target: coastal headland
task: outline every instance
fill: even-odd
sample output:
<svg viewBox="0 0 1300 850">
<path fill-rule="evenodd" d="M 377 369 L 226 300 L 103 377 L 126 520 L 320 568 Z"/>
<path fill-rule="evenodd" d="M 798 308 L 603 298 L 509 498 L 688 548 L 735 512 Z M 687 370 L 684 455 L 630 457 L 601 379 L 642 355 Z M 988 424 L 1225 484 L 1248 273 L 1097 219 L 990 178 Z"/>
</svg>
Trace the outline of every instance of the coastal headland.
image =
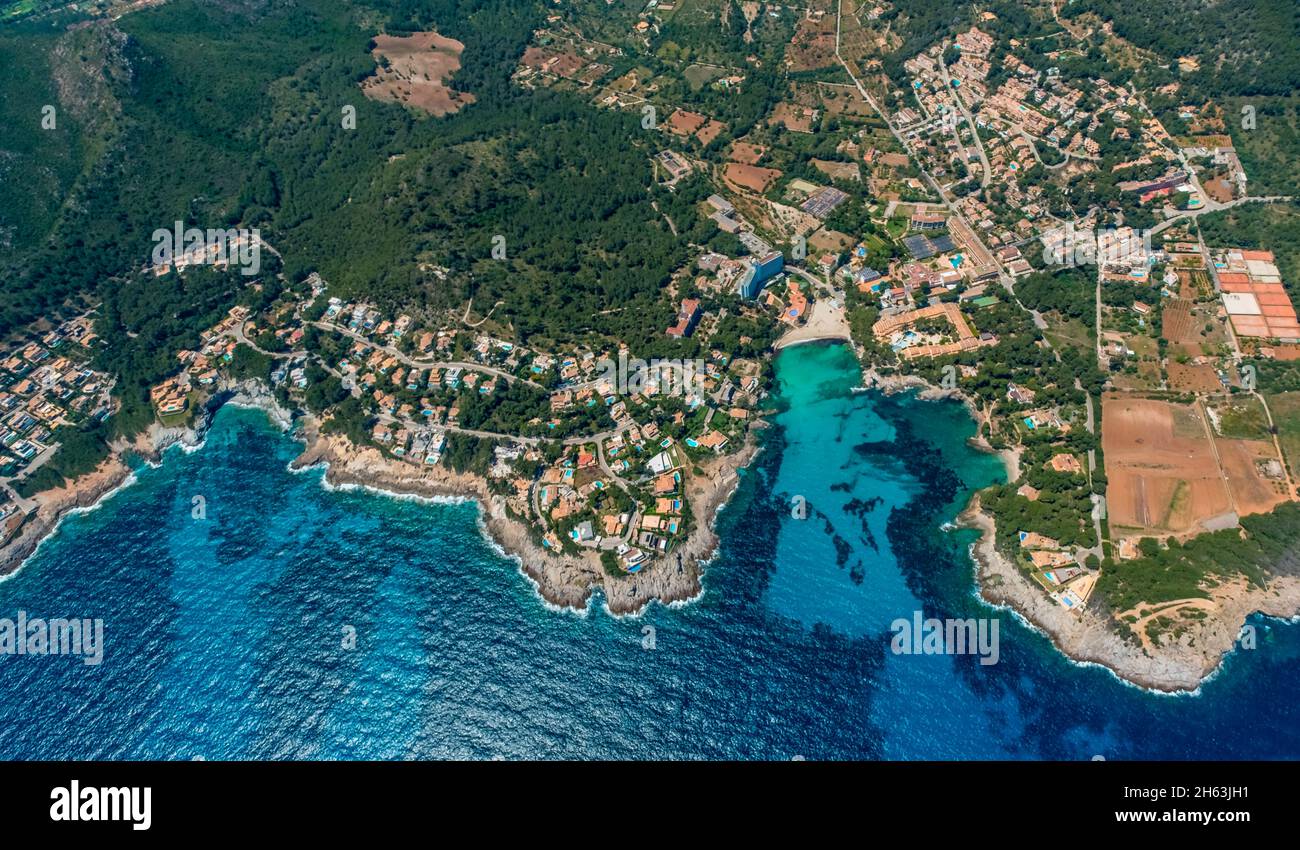
<svg viewBox="0 0 1300 850">
<path fill-rule="evenodd" d="M 294 469 L 325 466 L 325 482 L 334 487 L 356 487 L 393 494 L 433 498 L 470 498 L 479 503 L 484 534 L 518 564 L 544 601 L 557 607 L 585 611 L 594 590 L 601 590 L 611 614 L 636 614 L 654 600 L 665 604 L 686 601 L 700 595 L 702 567 L 715 553 L 718 542 L 712 520 L 739 483 L 736 472 L 750 461 L 758 449 L 752 441 L 740 452 L 711 461 L 691 481 L 687 494 L 708 521 L 701 522 L 675 552 L 630 575 L 614 576 L 605 571 L 595 551 L 585 551 L 577 555 L 551 553 L 535 539 L 527 524 L 508 512 L 504 498 L 491 492 L 484 477 L 471 473 L 458 473 L 442 467 L 419 468 L 388 457 L 373 447 L 356 447 L 340 436 L 321 434 L 313 421 L 302 423 L 297 434 L 306 441 L 305 449 L 291 464 Z"/>
<path fill-rule="evenodd" d="M 226 403 L 263 409 L 274 423 L 305 443 L 292 465 L 297 471 L 323 465 L 328 486 L 361 488 L 400 496 L 473 499 L 480 507 L 482 532 L 515 562 L 548 606 L 584 612 L 598 590 L 612 615 L 636 615 L 653 601 L 668 604 L 692 600 L 702 592 L 701 575 L 719 545 L 713 522 L 738 485 L 738 473 L 760 450 L 752 426 L 740 451 L 707 460 L 689 480 L 685 494 L 697 507 L 700 521 L 678 548 L 633 574 L 613 575 L 604 569 L 596 552 L 554 553 L 539 542 L 529 525 L 508 511 L 504 497 L 492 493 L 484 476 L 453 471 L 443 466 L 416 466 L 391 457 L 371 446 L 354 446 L 342 435 L 322 433 L 314 417 L 286 411 L 259 380 L 223 384 L 186 428 L 154 426 L 130 444 L 115 445 L 113 454 L 95 471 L 35 497 L 36 507 L 0 550 L 0 575 L 17 571 L 70 512 L 89 509 L 129 482 L 133 471 L 126 459 L 132 455 L 156 464 L 170 446 L 199 447 L 215 413 Z M 1062 653 L 1076 662 L 1102 665 L 1126 682 L 1160 692 L 1192 692 L 1219 668 L 1251 613 L 1290 618 L 1300 609 L 1300 579 L 1276 576 L 1263 588 L 1240 582 L 1224 582 L 1201 607 L 1208 615 L 1178 640 L 1154 645 L 1123 638 L 1113 627 L 1109 613 L 1090 609 L 1075 614 L 1053 600 L 997 546 L 996 520 L 981 506 L 978 493 L 960 517 L 961 524 L 980 530 L 980 540 L 971 547 L 977 593 L 989 604 L 1008 608 L 1045 634 Z M 912 391 L 922 400 L 954 399 L 964 402 L 978 423 L 978 408 L 960 390 L 935 387 L 916 375 L 887 375 L 870 368 L 864 370 L 864 386 L 887 393 Z M 971 444 L 1001 456 L 1011 482 L 1020 476 L 1018 451 L 993 449 L 980 435 Z"/>
<path fill-rule="evenodd" d="M 0 577 L 17 571 L 70 512 L 90 509 L 128 483 L 133 471 L 126 459 L 133 455 L 150 464 L 162 462 L 164 452 L 172 446 L 200 447 L 217 411 L 226 404 L 262 409 L 276 425 L 304 442 L 303 450 L 290 466 L 297 471 L 322 466 L 326 485 L 341 488 L 353 487 L 396 496 L 474 500 L 479 506 L 483 535 L 517 563 L 547 605 L 585 612 L 595 591 L 601 591 L 610 614 L 635 616 L 654 600 L 665 604 L 688 601 L 700 595 L 703 565 L 715 555 L 719 543 L 712 521 L 738 485 L 738 470 L 747 465 L 759 450 L 752 433 L 739 451 L 704 461 L 687 485 L 686 494 L 702 518 L 679 547 L 635 573 L 615 576 L 604 570 L 596 552 L 588 550 L 575 555 L 551 552 L 537 541 L 526 523 L 508 512 L 505 498 L 492 493 L 483 475 L 455 472 L 443 466 L 416 466 L 385 455 L 374 447 L 352 445 L 345 436 L 322 433 L 317 420 L 309 415 L 295 415 L 278 404 L 266 386 L 258 380 L 224 384 L 200 410 L 191 426 L 169 428 L 156 424 L 132 442 L 115 446 L 113 454 L 97 470 L 37 496 L 35 508 L 15 534 L 0 548 Z"/>
<path fill-rule="evenodd" d="M 1173 641 L 1162 641 L 1158 646 L 1145 639 L 1128 640 L 1115 629 L 1111 612 L 1089 607 L 1077 612 L 1063 607 L 1047 593 L 997 545 L 998 530 L 995 518 L 981 504 L 978 492 L 958 518 L 961 525 L 979 530 L 981 537 L 971 548 L 977 594 L 987 603 L 1011 610 L 1032 627 L 1046 635 L 1060 652 L 1074 662 L 1104 666 L 1123 682 L 1161 693 L 1193 693 L 1220 668 L 1227 654 L 1233 650 L 1249 615 L 1257 613 L 1289 620 L 1300 612 L 1300 578 L 1273 575 L 1266 586 L 1249 585 L 1244 579 L 1225 582 L 1211 591 L 1207 600 L 1181 600 L 1182 604 L 1193 604 L 1207 614 Z M 871 368 L 864 370 L 864 384 L 886 393 L 914 391 L 921 400 L 952 399 L 962 401 L 978 424 L 981 420 L 976 402 L 958 389 L 936 387 L 917 375 L 884 375 Z M 1020 453 L 1010 449 L 995 449 L 979 434 L 969 440 L 974 447 L 1000 455 L 1010 482 L 1020 478 Z M 1177 606 L 1172 603 L 1157 607 L 1152 617 Z"/>
</svg>

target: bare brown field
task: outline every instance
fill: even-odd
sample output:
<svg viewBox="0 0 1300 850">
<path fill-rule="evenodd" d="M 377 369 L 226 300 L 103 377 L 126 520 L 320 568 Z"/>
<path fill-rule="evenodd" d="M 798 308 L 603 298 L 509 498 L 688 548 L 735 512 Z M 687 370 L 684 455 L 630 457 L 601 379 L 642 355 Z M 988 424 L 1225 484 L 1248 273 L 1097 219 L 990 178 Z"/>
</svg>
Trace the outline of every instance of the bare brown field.
<svg viewBox="0 0 1300 850">
<path fill-rule="evenodd" d="M 460 59 L 465 46 L 456 40 L 444 37 L 432 30 L 401 37 L 384 34 L 376 35 L 372 53 L 378 64 L 382 58 L 387 61 L 387 68 L 381 63 L 375 75 L 364 80 L 361 85 L 366 96 L 373 100 L 399 103 L 438 116 L 450 114 L 475 101 L 474 94 L 453 90 L 447 83 L 461 66 Z"/>
<path fill-rule="evenodd" d="M 825 14 L 815 18 L 803 17 L 786 51 L 786 60 L 788 71 L 797 72 L 827 67 L 835 64 L 835 15 Z"/>
<path fill-rule="evenodd" d="M 820 105 L 830 114 L 839 116 L 844 115 L 854 117 L 869 118 L 875 116 L 875 111 L 869 104 L 862 100 L 860 95 L 853 86 L 829 84 L 819 84 Z"/>
<path fill-rule="evenodd" d="M 818 252 L 842 252 L 852 248 L 856 240 L 848 234 L 839 231 L 821 228 L 808 237 L 808 245 L 811 251 Z"/>
<path fill-rule="evenodd" d="M 813 129 L 813 114 L 814 110 L 787 102 L 780 102 L 773 110 L 768 120 L 768 126 L 780 124 L 793 132 L 811 133 Z"/>
<path fill-rule="evenodd" d="M 665 123 L 665 127 L 669 132 L 682 136 L 688 136 L 695 133 L 708 122 L 707 116 L 681 109 L 676 109 L 669 117 Z"/>
<path fill-rule="evenodd" d="M 1213 367 L 1208 364 L 1179 363 L 1171 359 L 1168 364 L 1167 372 L 1170 389 L 1177 391 L 1198 392 L 1212 392 L 1220 390 L 1222 386 Z"/>
<path fill-rule="evenodd" d="M 1196 408 L 1154 400 L 1108 395 L 1102 402 L 1103 445 L 1108 482 L 1107 497 L 1111 526 L 1153 534 L 1193 534 L 1201 530 L 1201 522 L 1232 511 L 1232 502 L 1221 476 L 1202 416 Z"/>
<path fill-rule="evenodd" d="M 856 162 L 844 162 L 815 159 L 809 160 L 813 166 L 833 180 L 850 181 L 856 182 L 861 180 L 860 168 Z"/>
<path fill-rule="evenodd" d="M 729 163 L 726 167 L 724 173 L 724 180 L 735 187 L 758 193 L 764 192 L 771 184 L 783 175 L 780 170 L 736 163 Z"/>
<path fill-rule="evenodd" d="M 1226 179 L 1219 177 L 1205 182 L 1203 187 L 1207 195 L 1213 200 L 1220 203 L 1227 203 L 1233 200 L 1234 194 L 1233 184 L 1229 183 Z"/>
<path fill-rule="evenodd" d="M 1277 454 L 1271 441 L 1215 438 L 1222 469 L 1226 476 L 1238 513 L 1242 515 L 1269 512 L 1288 499 L 1284 483 L 1261 476 L 1257 463 L 1277 459 Z"/>
<path fill-rule="evenodd" d="M 726 129 L 726 125 L 719 121 L 710 119 L 695 135 L 701 144 L 708 145 L 722 133 Z"/>
<path fill-rule="evenodd" d="M 749 165 L 755 165 L 767 151 L 766 146 L 740 141 L 734 141 L 731 148 L 729 157 L 732 162 Z"/>
<path fill-rule="evenodd" d="M 583 59 L 571 52 L 562 52 L 529 45 L 525 50 L 521 63 L 526 66 L 562 77 L 572 77 L 587 64 Z"/>
</svg>

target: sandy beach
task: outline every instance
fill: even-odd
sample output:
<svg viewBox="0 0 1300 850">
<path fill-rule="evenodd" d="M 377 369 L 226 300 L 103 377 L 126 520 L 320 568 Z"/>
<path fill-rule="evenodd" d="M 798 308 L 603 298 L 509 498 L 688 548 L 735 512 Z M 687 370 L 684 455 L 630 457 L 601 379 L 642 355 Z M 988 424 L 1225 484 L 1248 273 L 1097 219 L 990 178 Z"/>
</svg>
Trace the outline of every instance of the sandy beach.
<svg viewBox="0 0 1300 850">
<path fill-rule="evenodd" d="M 665 557 L 651 561 L 635 574 L 612 576 L 605 572 L 595 550 L 560 555 L 538 545 L 527 525 L 507 512 L 505 497 L 493 494 L 483 476 L 404 462 L 369 446 L 355 447 L 342 436 L 321 434 L 313 417 L 302 416 L 294 435 L 306 444 L 291 466 L 298 469 L 324 465 L 326 483 L 338 487 L 354 486 L 399 495 L 473 499 L 480 507 L 481 528 L 485 536 L 516 562 L 544 601 L 559 608 L 586 611 L 595 590 L 600 590 L 612 615 L 635 615 L 653 601 L 670 604 L 699 597 L 703 567 L 717 553 L 716 515 L 739 486 L 738 470 L 750 464 L 758 452 L 755 423 L 740 451 L 700 462 L 700 474 L 687 478 L 686 494 L 694 508 L 697 523 L 684 542 Z M 1162 692 L 1192 691 L 1219 668 L 1226 653 L 1233 649 L 1245 619 L 1254 612 L 1288 619 L 1300 611 L 1300 577 L 1274 577 L 1265 588 L 1247 586 L 1244 582 L 1225 582 L 1205 601 L 1185 601 L 1209 615 L 1188 628 L 1178 639 L 1153 646 L 1147 641 L 1127 641 L 1115 631 L 1109 614 L 1090 608 L 1078 616 L 1051 600 L 1033 580 L 997 549 L 995 520 L 982 509 L 977 493 L 959 521 L 982 532 L 972 549 L 978 594 L 990 604 L 1008 608 L 1048 636 L 1060 651 L 1076 662 L 1102 664 L 1124 681 Z M 226 403 L 261 408 L 284 431 L 293 425 L 291 413 L 279 406 L 264 385 L 255 382 L 221 387 L 186 428 L 152 427 L 132 443 L 114 446 L 114 453 L 95 471 L 35 497 L 36 507 L 0 549 L 0 576 L 14 573 L 71 511 L 90 508 L 130 480 L 131 470 L 122 457 L 131 452 L 155 464 L 170 445 L 199 446 L 217 410 Z M 958 391 L 935 388 L 916 376 L 883 376 L 870 369 L 864 373 L 865 385 L 888 393 L 920 388 L 920 398 L 961 398 L 975 416 L 973 404 Z M 1018 453 L 1003 449 L 1001 455 L 1011 481 L 1019 477 Z M 978 436 L 971 441 L 989 452 L 994 450 Z"/>
<path fill-rule="evenodd" d="M 820 299 L 814 302 L 806 322 L 802 326 L 789 328 L 773 346 L 778 351 L 792 345 L 821 340 L 851 340 L 850 327 L 843 307 L 836 308 L 827 301 Z"/>
</svg>

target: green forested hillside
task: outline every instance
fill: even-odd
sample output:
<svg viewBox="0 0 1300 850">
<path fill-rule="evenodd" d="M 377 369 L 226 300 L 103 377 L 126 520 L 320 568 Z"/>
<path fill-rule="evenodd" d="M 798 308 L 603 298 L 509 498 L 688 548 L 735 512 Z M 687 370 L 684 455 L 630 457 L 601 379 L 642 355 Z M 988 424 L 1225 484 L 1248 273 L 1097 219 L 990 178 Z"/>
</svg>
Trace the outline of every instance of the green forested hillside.
<svg viewBox="0 0 1300 850">
<path fill-rule="evenodd" d="M 513 321 L 521 332 L 561 335 L 585 328 L 627 330 L 627 316 L 644 315 L 684 255 L 664 216 L 676 204 L 681 227 L 691 228 L 693 215 L 674 196 L 652 209 L 650 157 L 656 139 L 631 115 L 599 110 L 573 96 L 512 88 L 508 79 L 542 11 L 539 5 L 498 0 L 350 3 L 339 0 L 251 0 L 233 7 L 182 1 L 93 26 L 123 33 L 125 44 L 115 56 L 85 48 L 92 61 L 114 68 L 108 84 L 120 113 L 103 121 L 104 150 L 69 191 L 49 247 L 12 279 L 0 300 L 0 329 L 13 330 L 77 293 L 100 293 L 147 258 L 152 230 L 178 219 L 205 226 L 254 225 L 282 252 L 290 275 L 319 269 L 342 295 L 365 294 L 393 305 L 451 307 L 474 295 L 482 303 L 505 302 L 496 315 Z M 467 44 L 456 86 L 474 93 L 478 102 L 456 115 L 438 120 L 362 97 L 358 82 L 374 70 L 368 43 L 384 19 L 393 33 L 432 27 Z M 29 242 L 53 216 L 29 214 L 23 242 Z M 342 109 L 356 108 L 356 129 L 342 128 Z M 490 259 L 496 236 L 504 237 L 505 261 Z M 70 152 L 83 138 L 71 124 L 64 132 Z M 66 35 L 50 34 L 44 48 L 49 56 Z M 33 78 L 50 75 L 34 65 Z"/>
<path fill-rule="evenodd" d="M 1235 0 L 1226 3 L 1209 0 L 1148 0 L 1140 4 L 1115 0 L 1074 0 L 1061 11 L 1064 16 L 1077 16 L 1091 11 L 1112 24 L 1118 35 L 1169 60 L 1185 57 L 1197 58 L 1200 68 L 1183 76 L 1192 88 L 1211 96 L 1252 95 L 1284 96 L 1293 92 L 1300 77 L 1300 5 L 1291 0 Z"/>
<path fill-rule="evenodd" d="M 58 108 L 60 104 L 50 62 L 60 33 L 44 27 L 27 26 L 0 30 L 0 65 L 5 79 L 0 86 L 0 186 L 0 273 L 8 278 L 54 226 L 64 198 L 76 179 L 82 160 L 82 131 L 72 114 Z M 48 107 L 54 107 L 52 130 L 41 127 Z"/>
</svg>

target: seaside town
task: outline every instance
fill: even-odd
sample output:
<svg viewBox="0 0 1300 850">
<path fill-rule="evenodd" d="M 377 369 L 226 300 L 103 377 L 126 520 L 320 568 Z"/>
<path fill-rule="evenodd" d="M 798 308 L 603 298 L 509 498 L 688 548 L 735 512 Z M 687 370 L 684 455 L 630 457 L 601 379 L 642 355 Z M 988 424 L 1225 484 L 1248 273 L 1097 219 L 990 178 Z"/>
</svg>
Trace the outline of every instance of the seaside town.
<svg viewBox="0 0 1300 850">
<path fill-rule="evenodd" d="M 90 318 L 83 316 L 40 331 L 33 330 L 33 339 L 0 352 L 0 524 L 0 544 L 7 540 L 35 507 L 31 497 L 49 485 L 49 480 L 41 477 L 40 470 L 62 446 L 59 435 L 87 423 L 102 423 L 114 413 L 113 378 L 90 367 L 90 362 L 99 343 Z"/>
<path fill-rule="evenodd" d="M 418 468 L 438 466 L 446 453 L 488 440 L 492 445 L 481 466 L 495 492 L 506 496 L 511 514 L 531 524 L 543 546 L 557 553 L 598 552 L 609 570 L 619 575 L 636 573 L 651 558 L 669 556 L 695 523 L 685 493 L 687 480 L 712 459 L 742 447 L 766 387 L 761 363 L 712 348 L 699 367 L 678 361 L 629 361 L 627 350 L 542 352 L 479 332 L 421 326 L 408 314 L 393 316 L 374 305 L 328 296 L 325 282 L 312 277 L 302 299 L 283 298 L 258 316 L 239 306 L 202 335 L 199 349 L 177 352 L 178 371 L 150 391 L 160 423 L 181 423 L 232 378 L 229 368 L 243 347 L 270 362 L 269 383 L 294 404 L 307 407 L 309 387 L 329 380 L 359 404 L 360 439 L 392 458 Z M 676 323 L 662 332 L 668 337 L 693 337 L 705 319 L 704 343 L 717 317 L 703 317 L 698 299 L 682 299 Z M 756 264 L 730 261 L 721 276 L 743 289 L 758 272 Z M 346 427 L 338 413 L 330 422 Z"/>
<path fill-rule="evenodd" d="M 256 384 L 310 434 L 341 442 L 412 481 L 475 480 L 548 563 L 586 563 L 580 595 L 647 580 L 637 606 L 660 591 L 659 577 L 707 561 L 712 520 L 761 444 L 776 402 L 772 359 L 790 345 L 832 341 L 853 347 L 867 388 L 960 399 L 976 422 L 975 444 L 1005 461 L 1006 481 L 980 492 L 963 519 L 986 532 L 977 557 L 1011 565 L 984 598 L 1012 604 L 1057 637 L 1100 622 L 1143 655 L 1175 650 L 1225 594 L 1266 593 L 1260 569 L 1215 574 L 1197 548 L 1264 534 L 1251 518 L 1283 516 L 1300 495 L 1300 327 L 1293 295 L 1300 262 L 1292 243 L 1248 222 L 1295 204 L 1240 154 L 1222 104 L 1189 94 L 1177 80 L 1144 89 L 1120 60 L 1134 49 L 1107 25 L 1045 9 L 1033 36 L 989 9 L 903 56 L 894 3 L 816 3 L 808 8 L 682 0 L 594 14 L 583 6 L 549 8 L 508 74 L 515 95 L 563 94 L 603 119 L 641 128 L 629 143 L 642 180 L 606 208 L 645 203 L 671 265 L 654 291 L 605 304 L 593 301 L 644 270 L 624 247 L 642 222 L 602 241 L 603 273 L 587 272 L 575 252 L 561 276 L 528 265 L 568 236 L 507 252 L 494 233 L 440 255 L 423 242 L 415 263 L 419 297 L 395 298 L 392 281 L 360 286 L 308 261 L 284 271 L 276 247 L 327 246 L 328 239 L 241 238 L 228 254 L 203 245 L 160 260 L 134 256 L 138 279 L 182 292 L 210 274 L 226 300 L 174 313 L 205 322 L 166 337 L 165 367 L 143 370 L 151 434 L 201 429 L 221 402 Z M 42 319 L 0 355 L 0 514 L 7 539 L 40 510 L 42 491 L 69 486 L 82 466 L 41 469 L 96 422 L 110 435 L 124 397 L 101 336 L 126 326 L 119 304 L 97 304 L 73 320 Z M 372 47 L 383 75 L 358 91 L 437 119 L 474 107 L 472 94 L 452 89 L 463 45 L 432 32 L 378 38 Z M 413 73 L 390 57 L 419 47 L 434 56 Z M 511 294 L 541 280 L 573 302 Z M 269 254 L 260 271 L 240 272 L 251 248 Z M 405 172 L 404 186 L 438 182 L 432 172 Z M 1198 564 L 1136 575 L 1128 565 Z M 131 442 L 112 437 L 114 459 Z"/>
</svg>

